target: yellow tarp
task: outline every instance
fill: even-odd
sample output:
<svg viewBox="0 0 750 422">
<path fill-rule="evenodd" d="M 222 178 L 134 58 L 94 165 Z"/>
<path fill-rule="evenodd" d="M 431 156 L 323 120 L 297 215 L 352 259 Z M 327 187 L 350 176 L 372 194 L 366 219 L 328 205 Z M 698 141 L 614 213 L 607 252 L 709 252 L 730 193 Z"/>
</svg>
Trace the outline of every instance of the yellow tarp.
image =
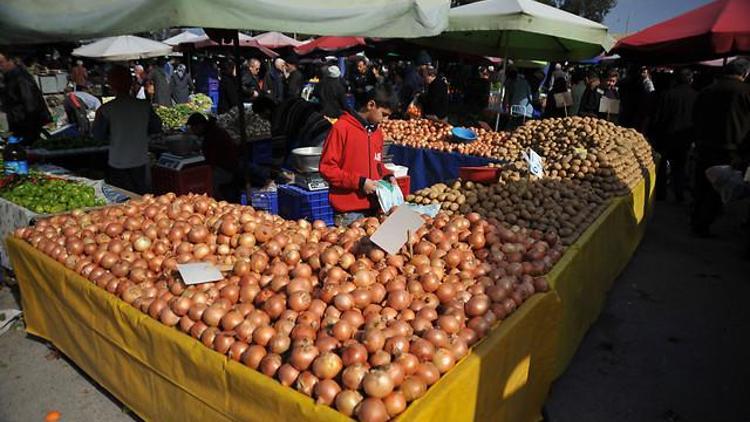
<svg viewBox="0 0 750 422">
<path fill-rule="evenodd" d="M 161 324 L 59 264 L 20 239 L 9 238 L 8 249 L 19 283 L 28 332 L 49 340 L 94 379 L 145 420 L 215 421 L 226 420 L 346 420 L 343 415 L 328 407 L 314 404 L 313 400 L 211 350 L 189 336 Z M 421 399 L 413 403 L 399 419 L 424 421 L 481 420 L 525 422 L 540 419 L 540 412 L 552 380 L 564 370 L 583 336 L 600 311 L 609 287 L 630 258 L 642 235 L 653 185 L 653 176 L 637 186 L 632 197 L 616 199 L 597 220 L 568 251 L 550 275 L 551 292 L 534 296 L 499 326 Z"/>
</svg>

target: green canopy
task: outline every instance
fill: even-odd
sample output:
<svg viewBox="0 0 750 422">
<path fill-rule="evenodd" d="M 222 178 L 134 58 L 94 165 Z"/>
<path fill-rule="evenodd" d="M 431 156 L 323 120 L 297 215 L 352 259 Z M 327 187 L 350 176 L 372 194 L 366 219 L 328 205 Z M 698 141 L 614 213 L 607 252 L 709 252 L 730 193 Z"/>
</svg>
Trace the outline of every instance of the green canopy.
<svg viewBox="0 0 750 422">
<path fill-rule="evenodd" d="M 481 55 L 508 57 L 516 59 L 575 60 L 590 58 L 610 49 L 615 41 L 608 35 L 607 27 L 578 16 L 532 0 L 486 0 L 450 9 L 448 29 L 439 36 L 414 40 L 419 44 Z"/>
<path fill-rule="evenodd" d="M 0 44 L 21 44 L 79 40 L 152 31 L 172 27 L 199 27 L 274 31 L 326 35 L 352 35 L 376 37 L 402 37 L 407 38 L 437 35 L 446 28 L 450 0 L 328 0 L 324 1 L 298 0 L 42 0 L 1 0 L 0 5 Z"/>
</svg>

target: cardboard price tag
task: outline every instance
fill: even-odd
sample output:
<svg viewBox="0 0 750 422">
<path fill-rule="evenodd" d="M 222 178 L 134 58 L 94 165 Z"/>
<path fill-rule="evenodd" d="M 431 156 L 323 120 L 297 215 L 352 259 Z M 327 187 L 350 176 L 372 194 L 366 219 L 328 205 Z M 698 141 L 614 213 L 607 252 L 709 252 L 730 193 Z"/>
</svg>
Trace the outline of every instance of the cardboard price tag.
<svg viewBox="0 0 750 422">
<path fill-rule="evenodd" d="M 536 153 L 533 149 L 529 148 L 528 152 L 525 151 L 521 154 L 528 164 L 529 168 L 529 172 L 535 176 L 540 177 L 544 177 L 544 166 L 542 158 Z"/>
<path fill-rule="evenodd" d="M 619 114 L 620 108 L 620 100 L 607 98 L 608 97 L 602 97 L 600 101 L 599 110 L 600 113 L 613 114 Z"/>
<path fill-rule="evenodd" d="M 554 94 L 555 103 L 557 108 L 570 107 L 574 105 L 571 91 L 567 91 L 563 93 L 558 93 Z"/>
<path fill-rule="evenodd" d="M 223 279 L 223 276 L 218 268 L 207 262 L 196 263 L 178 264 L 177 268 L 183 280 L 186 285 L 198 284 L 216 281 Z"/>
<path fill-rule="evenodd" d="M 380 226 L 370 238 L 370 240 L 389 254 L 396 254 L 400 249 L 407 242 L 409 234 L 415 232 L 425 223 L 420 214 L 412 210 L 407 206 L 399 206 Z"/>
</svg>

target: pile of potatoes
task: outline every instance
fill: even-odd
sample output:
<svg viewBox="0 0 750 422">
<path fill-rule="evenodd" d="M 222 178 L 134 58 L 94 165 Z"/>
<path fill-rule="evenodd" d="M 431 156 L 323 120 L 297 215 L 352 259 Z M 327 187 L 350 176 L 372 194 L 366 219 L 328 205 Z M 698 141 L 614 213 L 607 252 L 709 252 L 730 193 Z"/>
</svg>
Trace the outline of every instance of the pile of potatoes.
<svg viewBox="0 0 750 422">
<path fill-rule="evenodd" d="M 466 205 L 467 197 L 465 193 L 470 192 L 476 185 L 472 182 L 467 182 L 455 181 L 449 185 L 441 183 L 419 190 L 407 196 L 405 200 L 409 202 L 422 205 L 439 204 L 442 211 L 449 215 L 457 214 L 461 208 Z M 463 213 L 468 215 L 468 212 Z"/>
<path fill-rule="evenodd" d="M 515 149 L 515 144 L 522 150 L 533 149 L 544 158 L 545 168 L 545 179 L 558 180 L 577 180 L 583 182 L 606 197 L 625 195 L 638 183 L 649 168 L 654 165 L 652 149 L 644 137 L 635 130 L 621 127 L 607 121 L 588 117 L 569 117 L 530 121 L 514 131 L 508 141 L 508 149 Z M 518 156 L 513 159 L 513 166 L 504 166 L 503 177 L 525 174 L 526 164 L 522 157 Z"/>
<path fill-rule="evenodd" d="M 494 158 L 514 156 L 516 151 L 505 144 L 510 135 L 506 132 L 498 132 L 490 131 L 480 128 L 473 128 L 477 136 L 477 140 L 470 143 L 453 142 L 451 131 L 454 127 L 444 122 L 427 119 L 414 119 L 410 120 L 387 120 L 379 124 L 384 133 L 384 138 L 396 144 L 417 148 L 426 148 L 444 152 L 456 152 L 462 154 Z"/>
</svg>

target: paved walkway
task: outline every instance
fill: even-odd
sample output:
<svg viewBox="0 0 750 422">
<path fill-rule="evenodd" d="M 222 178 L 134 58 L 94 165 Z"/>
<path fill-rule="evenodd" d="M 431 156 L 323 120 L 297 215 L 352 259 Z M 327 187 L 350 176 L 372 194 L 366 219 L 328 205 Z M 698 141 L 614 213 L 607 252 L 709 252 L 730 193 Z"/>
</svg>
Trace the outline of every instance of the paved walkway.
<svg viewBox="0 0 750 422">
<path fill-rule="evenodd" d="M 650 421 L 683 422 L 723 421 L 750 421 L 750 413 L 743 404 L 750 389 L 750 340 L 750 261 L 741 259 L 742 252 L 736 215 L 724 218 L 718 229 L 720 238 L 707 240 L 691 238 L 686 232 L 687 218 L 684 206 L 659 203 L 644 240 L 627 269 L 616 282 L 600 318 L 590 330 L 568 370 L 553 386 L 546 408 L 549 422 Z M 67 360 L 58 356 L 42 343 L 26 336 L 20 326 L 0 337 L 0 421 L 9 422 L 41 421 L 49 410 L 61 411 L 64 421 L 85 421 L 132 422 L 134 418 Z M 15 299 L 7 287 L 0 290 L 0 309 L 14 305 Z"/>
</svg>

